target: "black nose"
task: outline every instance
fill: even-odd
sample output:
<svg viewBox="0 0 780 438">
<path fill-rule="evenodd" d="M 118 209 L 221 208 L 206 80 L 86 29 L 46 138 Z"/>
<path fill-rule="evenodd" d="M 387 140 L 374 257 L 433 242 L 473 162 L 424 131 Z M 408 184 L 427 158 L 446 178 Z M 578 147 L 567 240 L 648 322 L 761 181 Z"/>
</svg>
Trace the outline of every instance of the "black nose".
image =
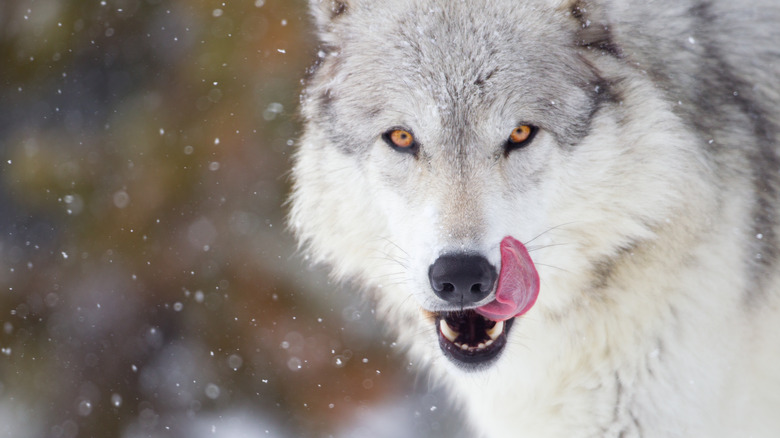
<svg viewBox="0 0 780 438">
<path fill-rule="evenodd" d="M 440 256 L 429 268 L 429 279 L 435 294 L 447 302 L 464 306 L 476 303 L 488 296 L 492 290 L 497 276 L 496 269 L 483 257 L 476 255 L 454 254 Z"/>
</svg>

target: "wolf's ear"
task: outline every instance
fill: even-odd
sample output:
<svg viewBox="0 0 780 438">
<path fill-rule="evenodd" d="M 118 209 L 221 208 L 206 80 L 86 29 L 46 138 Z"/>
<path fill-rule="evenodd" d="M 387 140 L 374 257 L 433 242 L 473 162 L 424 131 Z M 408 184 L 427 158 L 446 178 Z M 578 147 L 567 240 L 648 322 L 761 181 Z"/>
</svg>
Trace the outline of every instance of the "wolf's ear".
<svg viewBox="0 0 780 438">
<path fill-rule="evenodd" d="M 333 25 L 340 18 L 347 13 L 354 4 L 356 0 L 309 0 L 310 11 L 315 21 L 318 31 L 319 37 L 326 43 L 334 43 L 335 37 L 333 31 Z"/>
</svg>

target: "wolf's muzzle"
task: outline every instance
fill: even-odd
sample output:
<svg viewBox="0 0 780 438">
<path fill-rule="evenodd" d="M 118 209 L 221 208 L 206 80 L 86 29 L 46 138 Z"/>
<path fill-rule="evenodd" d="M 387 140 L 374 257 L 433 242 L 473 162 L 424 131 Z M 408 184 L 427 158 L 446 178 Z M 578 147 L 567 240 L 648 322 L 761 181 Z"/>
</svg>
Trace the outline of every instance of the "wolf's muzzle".
<svg viewBox="0 0 780 438">
<path fill-rule="evenodd" d="M 497 276 L 496 268 L 490 264 L 488 260 L 481 256 L 472 254 L 447 254 L 439 257 L 429 268 L 429 275 L 430 283 L 435 294 L 446 302 L 457 305 L 462 308 L 476 304 L 488 296 L 493 289 Z"/>
</svg>

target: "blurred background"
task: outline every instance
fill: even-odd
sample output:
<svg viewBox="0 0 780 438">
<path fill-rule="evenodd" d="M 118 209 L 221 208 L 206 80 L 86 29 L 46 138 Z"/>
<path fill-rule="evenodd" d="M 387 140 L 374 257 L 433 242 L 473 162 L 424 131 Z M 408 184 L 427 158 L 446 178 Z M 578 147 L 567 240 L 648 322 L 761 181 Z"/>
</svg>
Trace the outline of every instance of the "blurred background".
<svg viewBox="0 0 780 438">
<path fill-rule="evenodd" d="M 1 0 L 0 5 L 0 363 L 0 437 L 465 437 L 459 416 L 423 376 L 415 374 L 372 314 L 370 303 L 360 303 L 352 291 L 328 282 L 325 272 L 308 267 L 284 229 L 284 200 L 289 187 L 287 172 L 300 126 L 295 116 L 302 79 L 316 56 L 317 46 L 303 0 Z"/>
</svg>

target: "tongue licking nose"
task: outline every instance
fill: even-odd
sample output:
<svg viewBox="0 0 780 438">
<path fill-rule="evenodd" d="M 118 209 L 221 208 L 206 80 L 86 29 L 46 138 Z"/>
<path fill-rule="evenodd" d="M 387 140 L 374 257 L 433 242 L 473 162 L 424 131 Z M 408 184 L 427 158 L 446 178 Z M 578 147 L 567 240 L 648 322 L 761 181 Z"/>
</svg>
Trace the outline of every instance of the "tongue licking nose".
<svg viewBox="0 0 780 438">
<path fill-rule="evenodd" d="M 539 277 L 534 265 L 524 245 L 513 237 L 507 236 L 502 241 L 500 246 L 501 258 L 501 267 L 494 301 L 476 309 L 479 314 L 494 321 L 503 321 L 526 313 L 535 304 L 539 291 Z"/>
</svg>

